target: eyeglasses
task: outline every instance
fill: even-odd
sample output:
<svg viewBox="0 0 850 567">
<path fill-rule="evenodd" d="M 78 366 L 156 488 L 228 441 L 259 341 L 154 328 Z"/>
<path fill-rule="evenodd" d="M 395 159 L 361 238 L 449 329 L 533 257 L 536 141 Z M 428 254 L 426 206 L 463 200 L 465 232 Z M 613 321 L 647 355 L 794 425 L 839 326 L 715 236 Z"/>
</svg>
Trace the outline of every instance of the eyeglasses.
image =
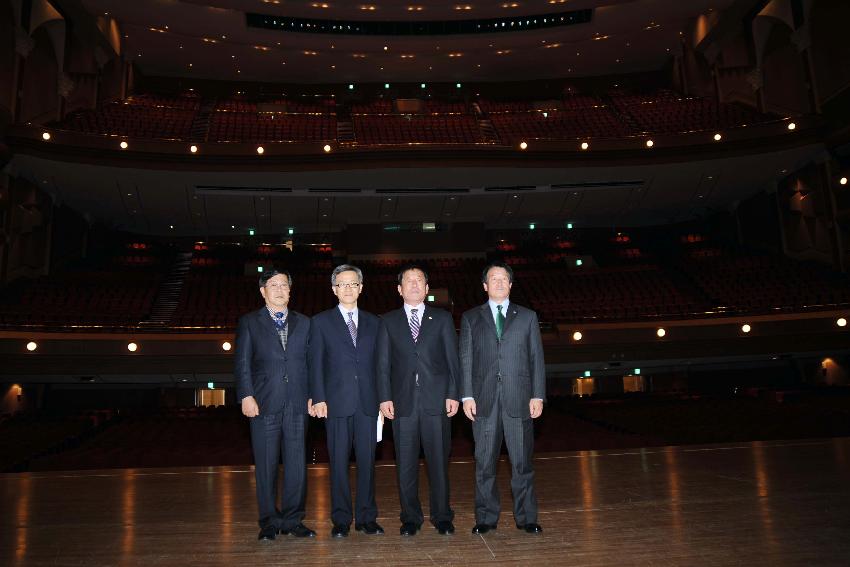
<svg viewBox="0 0 850 567">
<path fill-rule="evenodd" d="M 361 284 L 357 282 L 354 282 L 350 283 L 339 283 L 334 285 L 339 289 L 351 289 L 355 290 L 359 289 Z"/>
<path fill-rule="evenodd" d="M 284 289 L 289 289 L 290 285 L 287 283 L 268 283 L 270 284 L 266 284 L 266 287 L 273 289 L 283 290 Z"/>
</svg>

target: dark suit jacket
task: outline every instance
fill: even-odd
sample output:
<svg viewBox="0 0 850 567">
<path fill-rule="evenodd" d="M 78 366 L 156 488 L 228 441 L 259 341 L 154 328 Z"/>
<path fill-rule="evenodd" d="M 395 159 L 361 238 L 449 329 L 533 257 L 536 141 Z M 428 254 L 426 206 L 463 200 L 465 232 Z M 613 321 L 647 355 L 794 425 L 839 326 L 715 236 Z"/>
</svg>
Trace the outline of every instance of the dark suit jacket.
<svg viewBox="0 0 850 567">
<path fill-rule="evenodd" d="M 282 411 L 285 404 L 292 403 L 300 412 L 307 413 L 307 404 L 309 385 L 307 362 L 308 342 L 311 324 L 310 318 L 289 309 L 287 348 L 283 349 L 274 324 L 265 306 L 258 310 L 247 314 L 239 319 L 236 336 L 235 359 L 235 376 L 238 401 L 250 395 L 255 398 L 262 414 Z"/>
<path fill-rule="evenodd" d="M 460 342 L 460 359 L 463 378 L 462 398 L 471 397 L 475 399 L 477 413 L 483 416 L 489 415 L 496 399 L 498 383 L 501 379 L 503 392 L 502 403 L 511 417 L 530 417 L 529 402 L 533 397 L 545 400 L 545 389 L 546 383 L 542 342 L 536 312 L 510 302 L 501 341 L 497 339 L 495 323 L 488 303 L 467 311 L 462 315 Z"/>
<path fill-rule="evenodd" d="M 425 413 L 432 415 L 445 413 L 445 399 L 457 400 L 460 372 L 457 351 L 457 339 L 451 315 L 446 311 L 426 306 L 421 316 L 421 324 L 417 342 L 413 341 L 408 320 L 404 307 L 383 315 L 378 340 L 378 394 L 380 402 L 392 400 L 396 414 L 405 417 L 411 415 L 417 373 L 419 377 L 420 402 Z"/>
<path fill-rule="evenodd" d="M 328 404 L 328 417 L 352 416 L 357 409 L 370 416 L 377 416 L 379 404 L 377 400 L 375 351 L 379 325 L 378 317 L 361 309 L 358 310 L 358 320 L 357 345 L 355 350 L 346 322 L 336 306 L 314 316 L 311 322 L 309 361 L 310 375 L 310 393 L 314 404 L 324 402 Z"/>
</svg>

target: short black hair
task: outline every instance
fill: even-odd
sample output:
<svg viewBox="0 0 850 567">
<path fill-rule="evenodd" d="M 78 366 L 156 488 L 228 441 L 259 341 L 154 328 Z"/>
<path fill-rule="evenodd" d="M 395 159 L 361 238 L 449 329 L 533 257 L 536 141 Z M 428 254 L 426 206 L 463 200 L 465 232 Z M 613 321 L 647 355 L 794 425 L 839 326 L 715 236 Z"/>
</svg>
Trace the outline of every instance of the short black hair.
<svg viewBox="0 0 850 567">
<path fill-rule="evenodd" d="M 407 271 L 416 270 L 420 271 L 423 275 L 426 284 L 428 284 L 429 278 L 428 274 L 424 267 L 418 264 L 412 264 L 412 263 L 403 266 L 399 272 L 397 277 L 398 285 L 401 285 L 404 275 Z"/>
<path fill-rule="evenodd" d="M 512 285 L 514 278 L 513 269 L 509 265 L 502 261 L 492 261 L 483 270 L 481 279 L 482 283 L 486 283 L 488 274 L 491 269 L 496 268 L 500 268 L 504 269 L 508 273 L 509 281 Z"/>
<path fill-rule="evenodd" d="M 278 275 L 285 275 L 291 288 L 292 284 L 292 276 L 288 271 L 273 267 L 268 269 L 264 269 L 261 273 L 259 277 L 259 287 L 265 287 L 268 281 L 274 277 Z"/>
</svg>

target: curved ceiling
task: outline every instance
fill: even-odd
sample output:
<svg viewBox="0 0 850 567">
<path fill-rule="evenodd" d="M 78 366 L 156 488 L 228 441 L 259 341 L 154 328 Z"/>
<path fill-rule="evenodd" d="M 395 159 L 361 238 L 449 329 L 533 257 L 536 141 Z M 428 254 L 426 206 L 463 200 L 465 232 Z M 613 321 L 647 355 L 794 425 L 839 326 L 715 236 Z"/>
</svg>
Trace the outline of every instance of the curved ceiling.
<svg viewBox="0 0 850 567">
<path fill-rule="evenodd" d="M 398 82 L 497 81 L 614 74 L 660 69 L 679 48 L 682 35 L 697 17 L 715 15 L 732 4 L 732 0 L 570 0 L 436 2 L 432 0 L 401 2 L 358 2 L 266 0 L 137 0 L 117 3 L 109 0 L 82 0 L 91 15 L 116 19 L 123 35 L 123 53 L 148 75 L 224 80 L 293 83 Z M 297 33 L 249 28 L 246 24 L 246 12 L 331 20 L 384 21 L 416 21 L 516 17 L 583 9 L 594 10 L 591 23 L 509 33 L 416 37 L 382 36 L 341 36 Z"/>
</svg>

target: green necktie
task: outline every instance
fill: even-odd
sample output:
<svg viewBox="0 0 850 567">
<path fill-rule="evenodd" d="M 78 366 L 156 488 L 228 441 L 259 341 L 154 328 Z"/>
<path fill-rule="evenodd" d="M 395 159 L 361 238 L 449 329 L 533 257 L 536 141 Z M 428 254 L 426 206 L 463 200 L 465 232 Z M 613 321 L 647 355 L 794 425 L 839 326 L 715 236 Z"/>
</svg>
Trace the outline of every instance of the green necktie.
<svg viewBox="0 0 850 567">
<path fill-rule="evenodd" d="M 503 333 L 504 325 L 506 320 L 504 315 L 502 312 L 502 305 L 497 305 L 496 327 L 497 333 L 497 337 L 500 341 Z"/>
</svg>

